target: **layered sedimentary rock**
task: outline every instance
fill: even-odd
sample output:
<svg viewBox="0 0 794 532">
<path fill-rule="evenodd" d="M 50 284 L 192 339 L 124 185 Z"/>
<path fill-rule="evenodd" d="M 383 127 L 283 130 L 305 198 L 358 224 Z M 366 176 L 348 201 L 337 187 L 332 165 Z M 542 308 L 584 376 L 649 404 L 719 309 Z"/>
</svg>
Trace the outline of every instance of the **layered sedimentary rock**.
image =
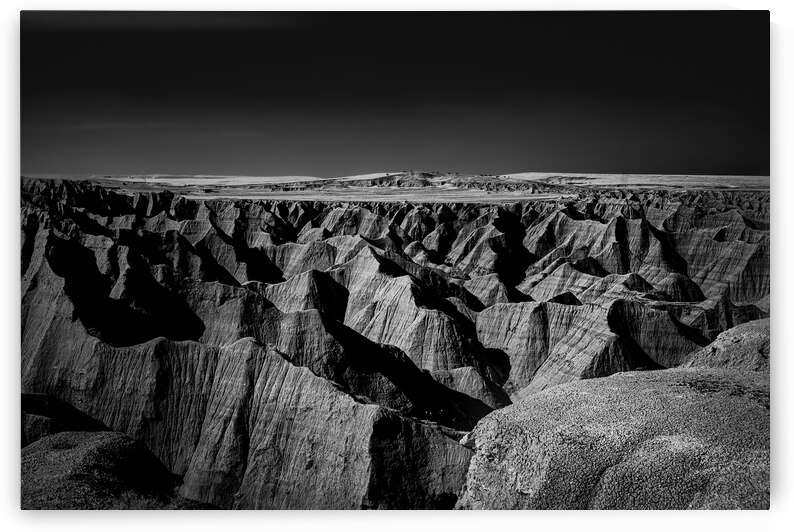
<svg viewBox="0 0 794 532">
<path fill-rule="evenodd" d="M 24 393 L 47 394 L 72 406 L 106 427 L 138 438 L 181 482 L 181 496 L 226 508 L 452 508 L 460 492 L 472 452 L 456 441 L 492 411 L 570 383 L 635 370 L 657 370 L 683 365 L 761 368 L 769 354 L 734 356 L 722 347 L 733 327 L 769 316 L 769 194 L 735 191 L 645 191 L 565 189 L 565 197 L 503 204 L 399 203 L 222 199 L 192 199 L 167 191 L 143 193 L 109 189 L 81 181 L 23 180 L 21 213 L 22 319 L 22 384 Z M 60 430 L 44 415 L 28 411 L 24 426 L 32 439 Z M 406 186 L 419 187 L 426 178 L 413 176 Z"/>
<path fill-rule="evenodd" d="M 356 508 L 449 507 L 454 501 L 468 463 L 469 452 L 434 424 L 408 419 L 391 410 L 345 392 L 339 386 L 289 362 L 282 354 L 245 338 L 221 349 L 194 342 L 172 342 L 162 338 L 132 347 L 113 347 L 94 339 L 86 339 L 85 349 L 59 360 L 57 368 L 50 367 L 51 381 L 34 385 L 52 391 L 61 390 L 59 395 L 106 425 L 135 436 L 184 481 L 178 493 L 184 497 L 224 507 L 257 508 Z M 449 473 L 439 479 L 432 467 L 403 472 L 401 479 L 414 487 L 409 496 L 372 471 L 389 472 L 386 463 L 407 455 L 420 455 Z M 84 369 L 95 368 L 89 376 Z"/>
<path fill-rule="evenodd" d="M 555 303 L 530 302 L 513 304 L 498 304 L 480 313 L 477 318 L 477 330 L 485 346 L 504 351 L 510 358 L 510 373 L 506 388 L 512 394 L 529 393 L 572 380 L 605 376 L 613 373 L 648 366 L 647 358 L 631 352 L 618 334 L 610 330 L 607 319 L 607 309 L 591 305 L 570 305 Z"/>
</svg>

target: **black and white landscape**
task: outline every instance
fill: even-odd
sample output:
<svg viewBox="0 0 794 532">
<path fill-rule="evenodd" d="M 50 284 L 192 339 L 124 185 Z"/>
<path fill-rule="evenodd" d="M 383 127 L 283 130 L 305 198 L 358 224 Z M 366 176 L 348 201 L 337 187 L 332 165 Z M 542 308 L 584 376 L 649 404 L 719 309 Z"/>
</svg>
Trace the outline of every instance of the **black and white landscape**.
<svg viewBox="0 0 794 532">
<path fill-rule="evenodd" d="M 769 193 L 767 187 L 727 188 L 723 177 L 692 191 L 663 187 L 663 175 L 643 189 L 565 184 L 566 179 L 465 176 L 409 172 L 352 180 L 329 180 L 263 185 L 171 185 L 166 177 L 149 181 L 28 179 L 22 181 L 23 359 L 23 505 L 30 507 L 106 507 L 125 497 L 181 497 L 225 508 L 760 508 L 769 504 Z M 172 484 L 126 477 L 145 467 L 172 472 Z M 149 450 L 132 452 L 134 442 L 87 430 L 124 432 Z M 69 459 L 79 465 L 77 474 L 62 467 Z M 369 199 L 392 193 L 402 200 Z"/>
<path fill-rule="evenodd" d="M 334 14 L 348 32 L 338 43 L 325 23 L 329 18 L 301 15 L 225 14 L 210 32 L 199 14 L 72 14 L 71 23 L 46 12 L 23 12 L 23 175 L 21 180 L 22 509 L 767 509 L 770 503 L 770 187 L 768 166 L 768 66 L 764 78 L 727 85 L 704 100 L 727 60 L 718 55 L 698 67 L 686 60 L 741 25 L 768 39 L 768 14 Z M 241 79 L 179 85 L 166 68 L 198 36 L 230 52 L 260 36 L 267 42 L 310 37 L 326 46 L 315 62 L 347 51 L 318 85 L 335 96 L 311 95 L 303 83 L 312 77 L 286 58 L 263 59 L 271 73 L 240 71 Z M 571 73 L 545 59 L 536 73 L 514 73 L 487 54 L 461 57 L 447 47 L 454 28 L 482 25 L 482 51 L 537 52 L 519 45 L 521 24 L 539 32 L 562 21 L 585 31 L 594 22 L 602 26 L 576 41 L 589 49 L 576 56 L 563 44 L 554 57 L 606 72 L 597 87 L 557 86 Z M 635 63 L 635 50 L 593 67 L 595 57 L 615 44 L 598 44 L 603 31 L 679 28 L 685 45 L 662 50 L 651 38 L 635 43 L 646 62 Z M 449 89 L 480 120 L 434 128 L 436 113 L 407 129 L 400 114 L 435 101 L 426 84 Z M 599 109 L 612 109 L 610 126 L 574 149 L 568 137 L 542 138 L 562 122 L 594 128 Z M 320 128 L 332 116 L 351 118 L 351 124 L 317 136 L 284 125 L 304 96 L 306 108 L 293 118 Z M 450 74 L 493 67 L 507 77 L 487 90 L 481 79 L 459 92 Z M 117 59 L 87 79 L 48 57 L 98 46 L 72 70 L 86 74 L 112 54 Z M 734 74 L 768 61 L 768 40 L 730 58 Z M 545 117 L 524 111 L 537 98 L 553 107 L 572 97 L 581 112 Z M 375 44 L 360 56 L 356 35 L 412 37 L 410 44 Z M 392 161 L 452 163 L 450 171 L 390 170 Z M 160 84 L 121 75 L 145 62 L 164 76 Z M 383 89 L 389 70 L 430 75 Z M 383 52 L 364 97 L 360 67 Z M 234 84 L 275 75 L 281 86 L 257 85 L 263 94 Z M 707 35 L 688 43 L 685 30 L 711 20 Z M 202 126 L 224 147 L 207 154 Z M 686 90 L 664 76 L 679 72 L 693 81 Z M 51 70 L 63 74 L 62 87 L 42 84 Z M 371 112 L 390 132 L 357 121 Z M 202 76 L 225 72 L 211 55 Z M 426 29 L 441 18 L 440 38 L 409 29 Z M 178 75 L 196 81 L 184 63 L 173 63 Z M 653 71 L 661 75 L 656 87 L 641 91 Z M 618 104 L 599 92 L 614 83 Z M 504 87 L 516 75 L 534 85 Z M 429 59 L 415 68 L 406 65 L 427 51 Z M 269 144 L 276 129 L 284 127 L 285 140 Z M 560 171 L 524 172 L 557 163 Z M 200 109 L 206 109 L 207 122 L 192 122 Z M 717 111 L 730 104 L 734 114 L 727 118 Z M 583 165 L 609 172 L 574 172 Z"/>
</svg>

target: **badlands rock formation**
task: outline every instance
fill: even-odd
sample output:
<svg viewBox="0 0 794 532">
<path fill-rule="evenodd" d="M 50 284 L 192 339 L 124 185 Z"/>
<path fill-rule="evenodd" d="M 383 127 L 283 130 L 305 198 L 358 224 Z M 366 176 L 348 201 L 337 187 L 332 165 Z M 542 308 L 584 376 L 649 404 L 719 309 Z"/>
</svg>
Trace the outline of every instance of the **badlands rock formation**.
<svg viewBox="0 0 794 532">
<path fill-rule="evenodd" d="M 740 325 L 769 317 L 769 195 L 763 191 L 681 190 L 635 191 L 510 182 L 491 176 L 477 180 L 453 178 L 446 185 L 528 193 L 522 201 L 487 203 L 435 203 L 421 192 L 439 178 L 410 172 L 369 186 L 417 188 L 416 202 L 336 202 L 330 189 L 325 200 L 191 198 L 168 190 L 110 188 L 87 181 L 23 179 L 21 212 L 22 320 L 22 391 L 87 416 L 90 428 L 70 416 L 67 424 L 30 405 L 23 417 L 23 444 L 62 430 L 113 430 L 137 439 L 174 476 L 178 496 L 223 508 L 451 508 L 457 503 L 465 507 L 624 506 L 631 503 L 588 493 L 560 502 L 542 488 L 548 504 L 511 496 L 498 503 L 504 480 L 482 465 L 480 441 L 498 440 L 504 412 L 526 412 L 543 403 L 553 425 L 553 403 L 603 381 L 625 385 L 627 392 L 610 395 L 593 407 L 609 422 L 623 397 L 626 406 L 665 385 L 668 367 L 763 369 L 768 362 L 768 329 L 745 334 Z M 710 426 L 708 437 L 688 432 L 700 423 L 699 413 L 678 432 L 622 441 L 609 460 L 621 464 L 654 445 L 654 438 L 700 438 L 698 445 L 713 446 L 728 429 Z M 663 506 L 758 506 L 757 494 L 733 496 L 715 472 L 713 491 L 658 503 Z M 732 333 L 767 341 L 766 353 L 733 355 Z M 481 476 L 494 484 L 494 498 L 477 491 Z M 476 453 L 471 470 L 472 444 L 459 442 L 473 428 Z M 625 487 L 628 465 L 610 486 Z M 763 455 L 763 430 L 751 450 Z M 655 506 L 638 495 L 637 506 Z M 465 500 L 458 501 L 468 474 Z M 652 494 L 656 482 L 641 488 Z"/>
</svg>

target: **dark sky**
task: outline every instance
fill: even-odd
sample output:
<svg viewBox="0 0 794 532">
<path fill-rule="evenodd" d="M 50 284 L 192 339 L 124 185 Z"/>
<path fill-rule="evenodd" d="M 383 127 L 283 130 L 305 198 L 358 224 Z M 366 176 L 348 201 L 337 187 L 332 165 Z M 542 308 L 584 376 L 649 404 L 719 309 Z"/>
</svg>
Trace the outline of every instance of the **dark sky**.
<svg viewBox="0 0 794 532">
<path fill-rule="evenodd" d="M 475 173 L 503 173 L 529 171 L 617 173 L 769 174 L 769 12 L 425 13 L 262 13 L 26 12 L 21 17 L 22 170 L 24 174 L 47 173 L 80 174 L 177 173 L 332 176 L 409 169 Z"/>
</svg>

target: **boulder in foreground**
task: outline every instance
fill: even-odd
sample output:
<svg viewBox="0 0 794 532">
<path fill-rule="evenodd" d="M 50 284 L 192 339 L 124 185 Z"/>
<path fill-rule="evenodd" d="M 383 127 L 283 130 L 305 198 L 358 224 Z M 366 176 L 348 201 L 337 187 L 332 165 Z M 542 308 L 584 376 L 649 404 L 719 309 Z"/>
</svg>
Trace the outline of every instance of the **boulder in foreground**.
<svg viewBox="0 0 794 532">
<path fill-rule="evenodd" d="M 467 476 L 467 488 L 457 507 L 471 509 L 765 509 L 769 507 L 769 387 L 767 374 L 720 369 L 674 369 L 644 372 L 633 372 L 557 386 L 484 417 L 466 439 L 477 448 Z"/>
<path fill-rule="evenodd" d="M 22 450 L 22 509 L 208 509 L 209 506 L 173 496 L 174 478 L 168 471 L 147 449 L 130 437 L 118 432 L 63 432 L 39 439 Z"/>
</svg>

